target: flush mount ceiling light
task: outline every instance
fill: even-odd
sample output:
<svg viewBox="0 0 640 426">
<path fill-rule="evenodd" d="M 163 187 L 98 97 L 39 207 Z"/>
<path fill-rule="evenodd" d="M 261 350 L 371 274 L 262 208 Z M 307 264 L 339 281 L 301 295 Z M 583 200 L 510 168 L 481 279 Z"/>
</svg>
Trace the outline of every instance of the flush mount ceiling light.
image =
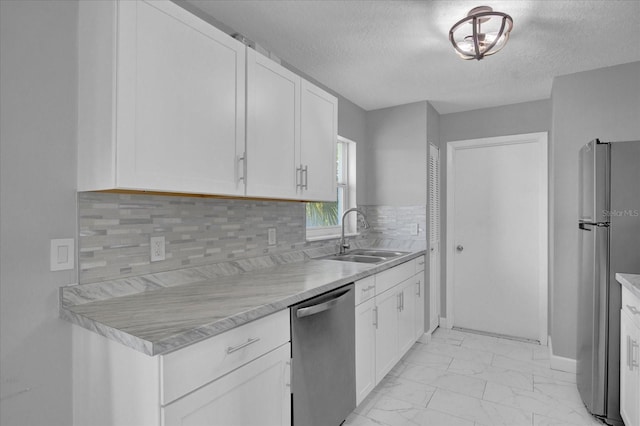
<svg viewBox="0 0 640 426">
<path fill-rule="evenodd" d="M 459 56 L 467 60 L 474 59 L 479 60 L 486 56 L 492 55 L 502 49 L 506 44 L 513 26 L 513 21 L 511 17 L 505 13 L 494 11 L 491 7 L 485 6 L 480 6 L 472 9 L 468 12 L 467 16 L 453 25 L 449 32 L 449 38 Z M 470 28 L 464 24 L 471 24 Z"/>
</svg>

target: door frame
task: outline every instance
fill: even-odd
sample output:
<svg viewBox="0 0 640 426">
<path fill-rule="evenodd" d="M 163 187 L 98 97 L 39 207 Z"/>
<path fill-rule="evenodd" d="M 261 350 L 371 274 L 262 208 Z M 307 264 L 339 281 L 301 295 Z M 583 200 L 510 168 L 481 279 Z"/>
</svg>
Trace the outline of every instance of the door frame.
<svg viewBox="0 0 640 426">
<path fill-rule="evenodd" d="M 461 150 L 482 147 L 531 143 L 539 144 L 540 156 L 539 180 L 541 189 L 539 208 L 540 225 L 539 245 L 541 249 L 539 267 L 540 272 L 539 287 L 539 340 L 541 345 L 547 345 L 548 331 L 548 195 L 548 132 L 543 132 L 532 133 L 446 142 L 447 149 L 446 214 L 446 246 L 445 250 L 446 260 L 446 317 L 447 328 L 452 328 L 454 323 L 454 261 L 455 257 L 454 248 L 455 223 L 453 219 L 455 208 L 454 196 L 456 151 Z"/>
</svg>

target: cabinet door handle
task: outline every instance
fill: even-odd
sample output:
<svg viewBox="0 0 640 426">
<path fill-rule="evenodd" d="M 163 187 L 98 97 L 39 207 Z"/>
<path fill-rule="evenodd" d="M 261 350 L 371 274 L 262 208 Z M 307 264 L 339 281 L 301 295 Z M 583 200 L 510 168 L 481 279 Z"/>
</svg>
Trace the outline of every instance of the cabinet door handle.
<svg viewBox="0 0 640 426">
<path fill-rule="evenodd" d="M 296 187 L 302 189 L 303 187 L 303 167 L 301 163 L 300 166 L 301 167 L 296 168 Z"/>
<path fill-rule="evenodd" d="M 638 310 L 635 306 L 627 305 L 626 305 L 627 307 L 633 315 L 637 315 L 640 314 L 640 310 Z"/>
<path fill-rule="evenodd" d="M 240 169 L 240 164 L 242 164 L 242 174 L 238 171 L 238 181 L 246 183 L 246 152 L 239 156 L 237 161 L 238 163 L 238 170 Z"/>
<path fill-rule="evenodd" d="M 636 355 L 637 351 L 635 350 L 639 348 L 638 342 L 635 340 L 628 338 L 631 340 L 630 349 L 630 370 L 632 370 L 640 365 L 639 360 L 636 359 Z"/>
<path fill-rule="evenodd" d="M 260 340 L 259 336 L 255 338 L 250 338 L 245 342 L 236 346 L 230 347 L 227 348 L 227 354 L 230 354 L 237 351 L 242 349 L 250 345 L 259 341 L 261 341 Z"/>
<path fill-rule="evenodd" d="M 306 164 L 302 170 L 304 174 L 304 185 L 302 186 L 304 190 L 305 189 L 308 190 L 308 167 Z"/>
<path fill-rule="evenodd" d="M 417 288 L 417 293 L 416 293 L 419 298 L 421 295 L 421 284 L 419 280 L 416 284 Z"/>
<path fill-rule="evenodd" d="M 373 308 L 374 316 L 374 322 L 373 324 L 377 330 L 378 326 L 378 308 L 377 306 Z"/>
</svg>

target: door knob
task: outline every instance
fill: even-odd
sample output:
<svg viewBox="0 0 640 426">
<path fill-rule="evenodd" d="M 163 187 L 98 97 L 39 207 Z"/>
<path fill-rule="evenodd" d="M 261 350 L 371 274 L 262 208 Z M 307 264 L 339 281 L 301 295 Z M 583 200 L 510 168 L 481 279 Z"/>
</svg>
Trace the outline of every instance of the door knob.
<svg viewBox="0 0 640 426">
<path fill-rule="evenodd" d="M 464 248 L 463 247 L 462 245 L 458 245 L 456 248 L 456 249 L 458 252 L 462 252 Z"/>
</svg>

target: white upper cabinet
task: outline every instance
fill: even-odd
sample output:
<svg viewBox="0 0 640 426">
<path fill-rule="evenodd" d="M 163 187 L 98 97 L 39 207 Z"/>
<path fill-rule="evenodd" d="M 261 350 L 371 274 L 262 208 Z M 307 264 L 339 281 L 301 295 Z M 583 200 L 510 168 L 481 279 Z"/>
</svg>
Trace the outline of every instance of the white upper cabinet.
<svg viewBox="0 0 640 426">
<path fill-rule="evenodd" d="M 79 2 L 79 71 L 78 190 L 130 190 L 206 194 L 317 201 L 336 201 L 337 99 L 266 57 L 251 49 L 170 1 L 111 0 Z"/>
<path fill-rule="evenodd" d="M 300 162 L 303 180 L 301 188 L 303 199 L 322 201 L 333 201 L 337 200 L 336 185 L 336 157 L 337 135 L 337 99 L 318 87 L 302 79 L 301 104 L 301 135 Z"/>
<path fill-rule="evenodd" d="M 170 1 L 92 1 L 79 3 L 79 111 L 78 190 L 126 189 L 211 194 L 244 195 L 242 156 L 244 152 L 245 100 L 245 46 Z"/>
<path fill-rule="evenodd" d="M 247 50 L 247 196 L 322 201 L 336 201 L 336 190 L 337 99 L 333 96 L 252 49 Z"/>
<path fill-rule="evenodd" d="M 265 197 L 294 199 L 299 197 L 297 192 L 299 175 L 295 168 L 297 152 L 300 142 L 300 92 L 301 78 L 288 70 L 252 49 L 247 49 L 247 190 L 246 195 L 252 197 Z"/>
</svg>

